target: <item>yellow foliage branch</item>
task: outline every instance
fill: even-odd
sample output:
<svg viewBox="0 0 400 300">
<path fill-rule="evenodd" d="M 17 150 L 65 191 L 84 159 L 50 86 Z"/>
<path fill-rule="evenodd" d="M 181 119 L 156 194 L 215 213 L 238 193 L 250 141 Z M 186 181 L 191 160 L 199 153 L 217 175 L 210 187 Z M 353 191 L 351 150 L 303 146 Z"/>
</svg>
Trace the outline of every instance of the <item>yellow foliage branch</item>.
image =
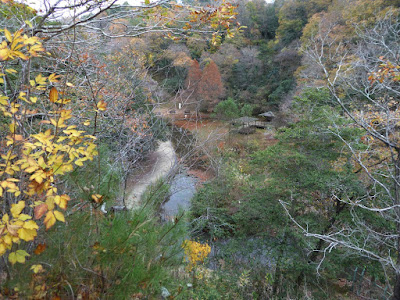
<svg viewBox="0 0 400 300">
<path fill-rule="evenodd" d="M 65 194 L 59 194 L 56 185 L 58 177 L 74 170 L 74 165 L 81 166 L 87 161 L 93 159 L 97 152 L 94 136 L 86 134 L 84 130 L 78 130 L 76 125 L 69 125 L 68 120 L 72 118 L 72 110 L 64 107 L 69 101 L 58 99 L 59 94 L 54 86 L 50 91 L 48 101 L 55 109 L 49 113 L 43 113 L 49 118 L 40 122 L 40 131 L 35 134 L 26 134 L 23 118 L 29 110 L 38 101 L 37 97 L 29 96 L 32 89 L 45 91 L 49 83 L 56 83 L 59 76 L 55 74 L 45 77 L 41 74 L 30 80 L 26 91 L 17 91 L 17 97 L 11 97 L 6 94 L 7 85 L 0 95 L 0 112 L 5 118 L 9 131 L 4 140 L 0 140 L 0 201 L 6 206 L 10 202 L 8 211 L 3 211 L 0 222 L 0 256 L 13 250 L 13 246 L 23 241 L 33 241 L 37 235 L 39 225 L 33 218 L 37 220 L 42 219 L 46 229 L 51 228 L 57 221 L 66 222 L 62 210 L 66 210 L 70 197 Z M 38 37 L 23 35 L 21 30 L 12 34 L 6 28 L 4 32 L 5 38 L 0 45 L 0 60 L 3 66 L 9 61 L 29 60 L 45 51 Z M 8 259 L 12 264 L 23 263 L 29 254 L 23 250 L 19 249 L 8 254 Z M 2 68 L 0 75 L 0 84 L 8 84 L 10 80 L 8 76 L 18 74 L 16 70 Z M 107 106 L 103 103 L 99 109 L 105 110 Z"/>
</svg>

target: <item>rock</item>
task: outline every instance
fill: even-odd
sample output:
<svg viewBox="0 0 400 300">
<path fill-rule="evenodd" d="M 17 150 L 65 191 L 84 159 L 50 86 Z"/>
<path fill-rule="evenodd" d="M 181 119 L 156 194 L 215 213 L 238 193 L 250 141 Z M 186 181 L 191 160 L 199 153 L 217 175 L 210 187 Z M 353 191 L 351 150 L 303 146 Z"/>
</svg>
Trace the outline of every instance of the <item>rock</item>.
<svg viewBox="0 0 400 300">
<path fill-rule="evenodd" d="M 271 122 L 275 117 L 274 113 L 270 111 L 266 112 L 258 115 L 264 118 L 267 122 Z"/>
<path fill-rule="evenodd" d="M 166 299 L 167 297 L 171 296 L 170 292 L 166 289 L 168 288 L 162 287 L 161 288 L 161 293 L 162 299 Z"/>
<path fill-rule="evenodd" d="M 107 214 L 107 212 L 105 208 L 106 208 L 106 203 L 104 202 L 101 207 L 100 209 L 102 213 Z"/>
</svg>

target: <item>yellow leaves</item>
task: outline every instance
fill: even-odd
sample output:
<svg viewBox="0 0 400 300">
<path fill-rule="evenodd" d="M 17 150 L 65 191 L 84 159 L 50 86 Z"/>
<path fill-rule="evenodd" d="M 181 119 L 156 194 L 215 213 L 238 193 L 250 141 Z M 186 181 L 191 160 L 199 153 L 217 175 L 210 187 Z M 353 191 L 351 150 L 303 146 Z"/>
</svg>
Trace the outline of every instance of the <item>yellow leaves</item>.
<svg viewBox="0 0 400 300">
<path fill-rule="evenodd" d="M 9 221 L 9 216 L 7 213 L 3 215 L 2 219 L 2 223 L 8 223 Z"/>
<path fill-rule="evenodd" d="M 36 265 L 32 265 L 30 269 L 34 272 L 33 273 L 37 274 L 45 271 L 44 270 L 44 269 L 42 265 L 38 264 Z"/>
<path fill-rule="evenodd" d="M 25 241 L 33 241 L 36 236 L 37 236 L 37 231 L 34 229 L 23 228 L 25 227 L 18 229 L 18 234 L 19 238 Z M 32 222 L 37 226 L 35 222 L 34 221 L 30 221 Z"/>
<path fill-rule="evenodd" d="M 0 45 L 0 61 L 3 61 L 11 59 L 20 58 L 26 60 L 30 58 L 28 55 L 24 54 L 21 50 L 30 54 L 30 56 L 38 56 L 38 52 L 45 51 L 38 37 L 34 36 L 35 37 L 29 37 L 25 35 L 22 36 L 22 30 L 16 31 L 13 35 L 5 28 L 4 32 L 6 39 Z"/>
<path fill-rule="evenodd" d="M 14 153 L 13 155 L 11 151 L 8 151 L 6 155 L 3 155 L 2 153 L 1 158 L 2 158 L 7 161 L 16 158 L 16 156 Z M 11 181 L 13 180 L 8 180 Z"/>
<path fill-rule="evenodd" d="M 47 230 L 53 226 L 56 222 L 56 218 L 53 212 L 54 211 L 48 211 L 45 218 L 43 222 L 44 222 L 46 229 Z"/>
<path fill-rule="evenodd" d="M 31 166 L 25 169 L 24 171 L 28 173 L 32 173 L 36 171 L 38 168 L 38 166 L 36 165 L 32 165 L 34 166 Z"/>
<path fill-rule="evenodd" d="M 43 222 L 44 222 L 46 229 L 47 230 L 53 226 L 56 222 L 56 220 L 63 222 L 65 222 L 65 218 L 63 213 L 59 211 L 55 210 L 51 210 L 49 211 L 48 211 Z"/>
<path fill-rule="evenodd" d="M 8 214 L 3 215 L 3 217 L 0 223 L 1 230 L 5 236 L 0 236 L 0 244 L 5 243 L 11 247 L 12 243 L 16 243 L 20 240 L 28 241 L 32 241 L 37 236 L 37 232 L 38 226 L 33 220 L 30 220 L 31 216 L 24 214 L 20 214 L 25 207 L 25 201 L 20 201 L 16 204 L 12 204 L 11 211 L 10 209 L 13 219 L 10 220 Z"/>
<path fill-rule="evenodd" d="M 53 88 L 51 89 L 49 94 L 49 98 L 52 103 L 56 103 L 58 99 L 58 92 L 56 88 L 55 87 L 51 87 Z"/>
<path fill-rule="evenodd" d="M 78 131 L 74 129 L 76 127 L 74 126 L 70 126 L 65 130 L 63 131 L 64 133 L 69 135 L 71 137 L 81 137 L 84 132 L 85 131 Z"/>
<path fill-rule="evenodd" d="M 52 74 L 48 77 L 48 81 L 52 83 L 54 83 L 58 82 L 58 77 L 59 79 L 60 75 L 57 75 L 53 73 L 54 74 Z"/>
<path fill-rule="evenodd" d="M 38 56 L 38 52 L 42 52 L 45 51 L 45 50 L 42 45 L 38 40 L 39 39 L 35 40 L 38 41 L 30 47 L 29 46 L 28 51 L 30 55 L 35 57 Z"/>
<path fill-rule="evenodd" d="M 21 214 L 19 215 L 18 216 L 18 220 L 25 221 L 31 219 L 32 217 L 26 214 Z"/>
<path fill-rule="evenodd" d="M 6 29 L 5 28 L 4 33 L 6 38 L 11 44 L 12 40 L 12 36 L 10 32 Z"/>
<path fill-rule="evenodd" d="M 45 203 L 46 203 L 48 210 L 54 210 L 55 206 L 55 204 L 54 197 L 52 196 L 48 196 Z"/>
<path fill-rule="evenodd" d="M 28 38 L 25 34 L 24 37 L 25 38 L 23 42 L 25 46 L 26 45 L 34 45 L 38 42 L 38 38 L 36 36 L 30 37 Z"/>
<path fill-rule="evenodd" d="M 105 111 L 107 107 L 107 103 L 102 100 L 100 100 L 97 104 L 97 109 L 101 111 Z"/>
<path fill-rule="evenodd" d="M 9 123 L 9 128 L 11 133 L 15 133 L 16 127 L 16 125 L 13 121 L 10 125 Z"/>
<path fill-rule="evenodd" d="M 55 218 L 59 221 L 64 222 L 65 222 L 64 214 L 62 212 L 58 211 L 55 210 L 54 213 Z"/>
<path fill-rule="evenodd" d="M 6 96 L 0 96 L 0 105 L 8 105 L 8 101 L 6 100 L 10 99 Z"/>
<path fill-rule="evenodd" d="M 203 244 L 199 243 L 195 241 L 187 240 L 185 240 L 182 245 L 182 247 L 184 250 L 185 255 L 189 263 L 187 268 L 189 272 L 190 271 L 199 263 L 203 263 L 211 251 L 211 248 L 207 243 Z"/>
<path fill-rule="evenodd" d="M 42 86 L 46 85 L 46 82 L 47 78 L 42 76 L 43 75 L 39 74 L 35 77 L 35 83 L 38 85 L 44 85 Z"/>
<path fill-rule="evenodd" d="M 61 117 L 56 120 L 52 118 L 50 118 L 50 123 L 54 126 L 60 128 L 68 127 L 64 124 L 65 119 L 61 118 Z"/>
<path fill-rule="evenodd" d="M 59 113 L 61 118 L 64 118 L 62 119 L 67 120 L 71 118 L 72 116 L 72 110 L 71 110 L 64 109 L 57 112 L 58 113 Z"/>
<path fill-rule="evenodd" d="M 93 200 L 97 203 L 101 203 L 102 201 L 104 196 L 103 196 L 99 194 L 94 194 L 91 196 Z"/>
<path fill-rule="evenodd" d="M 0 256 L 2 256 L 7 250 L 7 248 L 5 244 L 4 243 L 0 243 Z"/>
<path fill-rule="evenodd" d="M 13 74 L 18 72 L 14 69 L 8 69 L 10 68 L 6 69 L 5 68 L 5 72 L 10 73 L 8 74 Z"/>
<path fill-rule="evenodd" d="M 78 166 L 83 166 L 83 162 L 87 160 L 87 158 L 82 158 L 75 160 L 75 164 Z"/>
<path fill-rule="evenodd" d="M 0 45 L 0 61 L 4 61 L 8 59 L 10 56 L 10 51 L 7 47 L 7 44 L 4 40 Z"/>
<path fill-rule="evenodd" d="M 55 202 L 60 208 L 65 210 L 67 208 L 67 204 L 69 200 L 70 202 L 70 197 L 67 195 L 66 194 L 59 196 L 60 195 L 55 196 L 54 200 Z"/>
<path fill-rule="evenodd" d="M 18 96 L 18 99 L 20 99 L 28 103 L 30 102 L 26 99 L 25 95 L 26 97 L 26 93 L 21 91 Z"/>
<path fill-rule="evenodd" d="M 39 229 L 39 228 L 35 221 L 31 220 L 28 221 L 23 224 L 23 228 L 30 230 Z"/>
<path fill-rule="evenodd" d="M 9 259 L 10 263 L 14 265 L 14 264 L 18 262 L 19 263 L 25 263 L 26 260 L 27 259 L 25 258 L 30 256 L 26 251 L 22 250 L 18 250 L 15 252 L 13 252 L 9 254 Z"/>
<path fill-rule="evenodd" d="M 19 104 L 15 104 L 13 101 L 11 104 L 11 106 L 10 110 L 11 114 L 16 114 L 14 113 L 18 112 L 20 106 Z"/>
<path fill-rule="evenodd" d="M 11 213 L 14 218 L 18 218 L 19 215 L 25 207 L 25 201 L 20 201 L 16 204 L 12 204 L 10 209 Z"/>
<path fill-rule="evenodd" d="M 39 225 L 37 220 L 42 220 L 46 229 L 51 228 L 57 222 L 65 222 L 65 211 L 71 198 L 67 194 L 58 195 L 58 183 L 57 176 L 73 171 L 74 165 L 81 165 L 88 160 L 92 160 L 97 153 L 96 146 L 93 142 L 95 137 L 87 135 L 85 131 L 79 130 L 81 124 L 70 126 L 69 121 L 73 116 L 73 109 L 66 109 L 65 104 L 71 102 L 56 87 L 52 87 L 49 92 L 49 102 L 64 105 L 51 105 L 53 111 L 43 110 L 43 105 L 30 105 L 38 102 L 45 96 L 50 84 L 57 84 L 60 77 L 54 73 L 46 76 L 35 73 L 34 77 L 26 78 L 28 87 L 24 84 L 14 91 L 12 99 L 0 94 L 0 113 L 4 118 L 3 126 L 0 130 L 4 131 L 3 137 L 0 141 L 0 198 L 9 201 L 10 207 L 3 211 L 0 223 L 0 256 L 17 249 L 14 244 L 19 244 L 23 241 L 34 241 L 38 234 Z M 24 35 L 22 30 L 12 33 L 6 29 L 1 31 L 0 44 L 0 64 L 4 61 L 12 61 L 5 63 L 0 73 L 0 84 L 9 80 L 13 83 L 21 81 L 20 59 L 26 60 L 38 55 L 44 50 L 38 37 Z M 22 250 L 9 253 L 9 259 L 12 264 L 25 262 L 28 253 Z M 106 110 L 107 105 L 103 100 L 96 104 L 96 110 L 102 111 Z M 24 123 L 26 119 L 33 120 L 29 130 L 25 130 Z M 35 273 L 40 272 L 40 265 L 35 265 L 32 269 Z M 42 120 L 34 118 L 36 114 L 45 116 Z M 102 196 L 98 195 L 97 201 L 102 201 Z M 72 83 L 66 83 L 67 86 L 73 87 Z"/>
<path fill-rule="evenodd" d="M 25 22 L 30 28 L 34 28 L 33 27 L 32 23 L 28 20 L 25 20 Z"/>
<path fill-rule="evenodd" d="M 34 80 L 30 80 L 29 82 L 30 86 L 35 88 L 35 89 L 43 91 L 46 90 L 46 85 L 49 81 L 49 83 L 54 83 L 59 81 L 57 80 L 60 76 L 53 73 L 49 77 L 45 77 L 41 74 L 38 74 L 35 78 Z M 50 99 L 52 94 L 53 93 L 55 92 L 50 91 L 50 92 Z M 55 89 L 54 86 L 51 90 Z M 57 92 L 57 90 L 54 91 Z"/>
<path fill-rule="evenodd" d="M 31 180 L 35 180 L 39 184 L 43 182 L 43 180 L 47 178 L 47 174 L 42 170 L 41 169 L 37 170 L 33 175 L 31 175 L 29 179 Z"/>
</svg>

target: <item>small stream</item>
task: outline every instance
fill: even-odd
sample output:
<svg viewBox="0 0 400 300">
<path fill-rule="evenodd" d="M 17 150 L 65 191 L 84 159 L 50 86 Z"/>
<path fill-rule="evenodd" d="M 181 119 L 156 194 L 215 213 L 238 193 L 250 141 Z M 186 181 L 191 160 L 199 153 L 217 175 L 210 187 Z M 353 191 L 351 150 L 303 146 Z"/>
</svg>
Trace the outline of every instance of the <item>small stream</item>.
<svg viewBox="0 0 400 300">
<path fill-rule="evenodd" d="M 188 170 L 182 163 L 178 164 L 179 172 L 170 180 L 170 195 L 169 200 L 164 203 L 161 208 L 162 210 L 162 218 L 166 220 L 172 218 L 178 214 L 180 209 L 187 211 L 190 209 L 191 200 L 196 192 L 196 184 L 198 183 L 198 179 L 187 174 Z M 192 133 L 185 129 L 174 126 L 171 126 L 171 142 L 177 157 L 184 157 L 193 150 L 192 146 L 194 139 Z"/>
<path fill-rule="evenodd" d="M 194 195 L 196 191 L 196 187 L 197 179 L 193 177 L 188 175 L 184 169 L 182 172 L 175 175 L 171 182 L 170 193 L 169 200 L 162 205 L 162 215 L 163 219 L 170 219 L 177 215 L 181 209 L 186 211 L 190 209 L 190 202 Z"/>
<path fill-rule="evenodd" d="M 170 198 L 161 207 L 161 213 L 162 219 L 166 220 L 171 219 L 178 214 L 180 209 L 186 210 L 190 210 L 190 202 L 196 191 L 196 185 L 198 180 L 194 177 L 188 175 L 187 170 L 183 164 L 179 162 L 178 157 L 184 157 L 191 149 L 191 144 L 193 137 L 190 132 L 183 129 L 172 126 L 170 140 L 164 141 L 160 141 L 157 149 L 153 152 L 149 154 L 144 167 L 141 171 L 131 175 L 128 181 L 127 209 L 134 209 L 140 207 L 141 198 L 145 191 L 153 184 L 162 178 L 169 178 L 170 190 Z"/>
</svg>

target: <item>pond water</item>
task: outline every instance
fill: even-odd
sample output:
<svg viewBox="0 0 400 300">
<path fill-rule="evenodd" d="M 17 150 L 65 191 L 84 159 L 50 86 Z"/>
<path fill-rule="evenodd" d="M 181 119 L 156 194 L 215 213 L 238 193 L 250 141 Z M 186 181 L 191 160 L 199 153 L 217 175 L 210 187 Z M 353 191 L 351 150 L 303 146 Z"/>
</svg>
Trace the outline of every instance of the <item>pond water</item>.
<svg viewBox="0 0 400 300">
<path fill-rule="evenodd" d="M 179 167 L 180 171 L 170 180 L 170 199 L 164 203 L 161 208 L 162 210 L 162 218 L 166 220 L 170 219 L 177 215 L 180 209 L 182 209 L 186 211 L 190 209 L 191 200 L 196 192 L 196 186 L 198 179 L 187 174 L 187 169 L 181 164 Z M 188 154 L 193 152 L 192 146 L 195 139 L 189 131 L 175 126 L 171 126 L 171 141 L 176 155 L 181 158 L 188 158 Z"/>
<path fill-rule="evenodd" d="M 196 191 L 196 187 L 197 179 L 191 176 L 187 175 L 186 171 L 184 170 L 173 178 L 171 182 L 170 193 L 170 197 L 168 201 L 163 204 L 162 209 L 162 214 L 164 219 L 169 219 L 173 217 L 178 214 L 180 209 L 189 210 L 190 206 L 190 202 L 194 195 Z"/>
</svg>

